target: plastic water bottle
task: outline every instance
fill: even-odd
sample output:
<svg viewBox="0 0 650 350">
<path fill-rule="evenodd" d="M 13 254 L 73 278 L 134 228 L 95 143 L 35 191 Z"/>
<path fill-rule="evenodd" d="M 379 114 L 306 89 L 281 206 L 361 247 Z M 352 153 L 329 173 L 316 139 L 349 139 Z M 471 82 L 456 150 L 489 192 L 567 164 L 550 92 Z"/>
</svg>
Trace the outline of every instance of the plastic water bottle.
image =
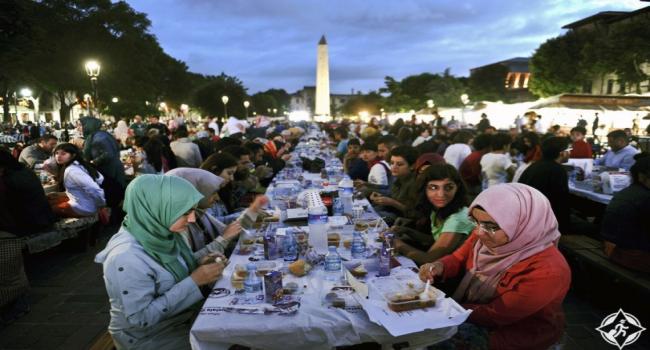
<svg viewBox="0 0 650 350">
<path fill-rule="evenodd" d="M 336 216 L 340 216 L 344 215 L 344 207 L 342 202 L 340 198 L 335 198 L 333 204 L 333 215 Z"/>
<path fill-rule="evenodd" d="M 339 184 L 339 197 L 343 204 L 345 214 L 352 215 L 353 200 L 354 186 L 353 181 L 346 174 Z"/>
<path fill-rule="evenodd" d="M 353 236 L 353 238 L 351 246 L 351 252 L 352 258 L 356 259 L 360 259 L 365 258 L 365 252 L 366 248 L 365 246 L 365 242 L 359 231 L 354 231 Z"/>
<path fill-rule="evenodd" d="M 328 220 L 327 213 L 328 215 L 327 208 L 323 205 L 316 205 L 318 206 L 309 207 L 308 212 L 309 241 L 309 244 L 314 247 L 317 251 L 324 252 L 327 250 L 327 226 Z"/>
<path fill-rule="evenodd" d="M 292 262 L 298 260 L 298 247 L 296 239 L 292 230 L 287 228 L 286 233 L 283 242 L 283 255 L 284 261 Z"/>
<path fill-rule="evenodd" d="M 251 303 L 261 303 L 264 298 L 262 286 L 262 281 L 257 275 L 257 269 L 255 264 L 249 263 L 247 267 L 248 274 L 244 282 L 244 288 L 246 295 L 247 300 Z"/>
<path fill-rule="evenodd" d="M 379 271 L 378 276 L 389 276 L 391 268 L 390 267 L 391 252 L 392 248 L 391 249 L 387 241 L 383 241 L 379 256 Z"/>
<path fill-rule="evenodd" d="M 324 267 L 326 275 L 326 279 L 332 281 L 336 281 L 340 280 L 341 274 L 341 258 L 338 253 L 335 246 L 328 246 L 328 252 L 325 258 L 325 267 Z"/>
</svg>

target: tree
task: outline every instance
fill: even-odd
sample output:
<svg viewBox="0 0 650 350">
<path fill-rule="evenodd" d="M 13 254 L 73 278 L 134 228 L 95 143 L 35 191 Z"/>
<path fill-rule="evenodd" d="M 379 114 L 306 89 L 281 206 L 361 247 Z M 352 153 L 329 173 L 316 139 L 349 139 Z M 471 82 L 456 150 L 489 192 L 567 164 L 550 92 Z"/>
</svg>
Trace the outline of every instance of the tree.
<svg viewBox="0 0 650 350">
<path fill-rule="evenodd" d="M 478 69 L 474 71 L 468 80 L 468 88 L 470 96 L 476 101 L 484 100 L 491 101 L 506 100 L 505 80 L 509 71 L 506 66 L 499 64 L 493 64 Z"/>
<path fill-rule="evenodd" d="M 362 111 L 366 111 L 372 115 L 379 115 L 380 109 L 384 102 L 384 98 L 378 93 L 374 91 L 372 91 L 365 95 L 359 94 L 352 97 L 344 104 L 341 108 L 342 113 L 346 115 L 356 115 Z"/>
<path fill-rule="evenodd" d="M 459 96 L 465 91 L 465 85 L 463 81 L 451 75 L 448 68 L 441 74 L 423 73 L 418 75 L 408 76 L 399 82 L 389 76 L 385 77 L 385 87 L 379 89 L 380 93 L 390 94 L 385 100 L 385 104 L 389 110 L 396 111 L 405 112 L 409 110 L 419 110 L 427 106 L 427 100 L 433 99 L 437 105 L 444 106 L 456 106 L 460 104 Z"/>
<path fill-rule="evenodd" d="M 193 105 L 204 113 L 217 116 L 221 119 L 224 115 L 224 105 L 222 102 L 222 96 L 228 96 L 229 100 L 227 106 L 228 116 L 243 116 L 245 112 L 243 102 L 247 97 L 246 90 L 241 82 L 238 78 L 229 76 L 222 72 L 219 76 L 206 76 L 207 82 L 195 90 L 192 97 L 192 101 Z"/>
<path fill-rule="evenodd" d="M 650 63 L 650 46 L 648 42 L 650 35 L 650 20 L 646 16 L 645 19 L 641 19 L 630 21 L 625 21 L 612 25 L 608 37 L 608 51 L 616 58 L 609 60 L 611 64 L 610 68 L 618 77 L 623 90 L 627 83 L 633 90 L 641 94 L 640 83 L 648 80 L 650 76 L 642 70 L 641 65 Z"/>
<path fill-rule="evenodd" d="M 252 110 L 258 114 L 269 115 L 273 112 L 269 113 L 268 111 L 279 107 L 279 104 L 275 98 L 272 94 L 268 94 L 265 92 L 258 92 L 252 96 L 252 100 L 251 102 L 252 106 Z"/>
<path fill-rule="evenodd" d="M 584 59 L 583 52 L 586 44 L 591 41 L 591 36 L 587 33 L 570 31 L 565 34 L 548 40 L 537 48 L 530 61 L 531 80 L 528 86 L 531 92 L 538 96 L 545 97 L 559 94 L 567 92 L 579 92 L 582 88 L 583 83 L 590 78 L 581 63 Z"/>
<path fill-rule="evenodd" d="M 13 95 L 20 88 L 19 83 L 34 83 L 29 69 L 33 58 L 33 53 L 39 50 L 38 39 L 40 33 L 36 16 L 31 15 L 37 12 L 39 5 L 32 1 L 10 0 L 0 2 L 0 49 L 0 95 L 3 100 L 3 113 L 5 122 L 10 122 L 10 114 L 9 105 L 13 99 Z"/>
<path fill-rule="evenodd" d="M 289 94 L 283 89 L 270 89 L 264 92 L 265 96 L 266 95 L 272 96 L 276 103 L 275 107 L 279 110 L 288 110 L 290 104 L 291 98 Z"/>
<path fill-rule="evenodd" d="M 436 74 L 433 79 L 429 83 L 427 96 L 427 100 L 432 99 L 437 105 L 445 107 L 453 107 L 461 105 L 460 96 L 466 92 L 466 86 L 465 79 L 459 79 L 450 74 L 450 70 L 448 67 L 442 75 Z M 425 100 L 422 106 L 426 104 Z"/>
</svg>

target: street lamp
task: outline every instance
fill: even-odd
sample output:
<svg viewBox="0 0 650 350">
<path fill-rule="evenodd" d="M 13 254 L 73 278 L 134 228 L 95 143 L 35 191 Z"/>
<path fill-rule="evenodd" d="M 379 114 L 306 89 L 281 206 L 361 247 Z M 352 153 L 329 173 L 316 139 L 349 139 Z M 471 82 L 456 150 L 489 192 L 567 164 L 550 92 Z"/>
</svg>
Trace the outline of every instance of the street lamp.
<svg viewBox="0 0 650 350">
<path fill-rule="evenodd" d="M 273 116 L 275 117 L 277 114 L 277 108 L 273 108 Z"/>
<path fill-rule="evenodd" d="M 245 108 L 245 115 L 247 119 L 248 117 L 248 109 L 250 105 L 250 102 L 247 100 L 246 99 L 243 103 L 243 105 Z"/>
<path fill-rule="evenodd" d="M 97 79 L 100 73 L 101 66 L 96 60 L 90 60 L 85 63 L 85 69 L 87 74 L 90 78 L 93 91 L 93 98 L 96 107 L 98 101 L 97 86 Z"/>
<path fill-rule="evenodd" d="M 113 97 L 111 101 L 114 103 L 118 103 L 119 102 L 119 98 L 117 97 Z"/>
<path fill-rule="evenodd" d="M 430 100 L 427 100 L 427 107 L 430 109 L 432 109 L 435 105 L 433 100 L 432 99 L 428 99 Z"/>
<path fill-rule="evenodd" d="M 30 98 L 32 97 L 32 93 L 31 89 L 27 88 L 24 88 L 20 90 L 20 92 L 21 96 L 25 98 Z"/>
<path fill-rule="evenodd" d="M 224 106 L 224 120 L 226 120 L 228 119 L 227 108 L 227 104 L 229 100 L 229 97 L 225 95 L 223 95 L 221 99 Z"/>
</svg>

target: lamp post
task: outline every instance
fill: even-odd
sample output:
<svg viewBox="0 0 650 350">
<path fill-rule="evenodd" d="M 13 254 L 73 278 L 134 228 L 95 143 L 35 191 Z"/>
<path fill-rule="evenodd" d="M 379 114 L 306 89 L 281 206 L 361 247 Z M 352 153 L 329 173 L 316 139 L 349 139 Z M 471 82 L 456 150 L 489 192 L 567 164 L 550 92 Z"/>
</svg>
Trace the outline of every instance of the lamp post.
<svg viewBox="0 0 650 350">
<path fill-rule="evenodd" d="M 460 97 L 461 101 L 463 104 L 463 106 L 461 112 L 461 125 L 464 126 L 466 125 L 464 114 L 464 109 L 465 111 L 466 106 L 470 101 L 470 100 L 467 94 L 462 94 Z"/>
<path fill-rule="evenodd" d="M 225 95 L 224 94 L 221 98 L 222 102 L 224 106 L 224 121 L 228 119 L 227 110 L 227 104 L 229 100 L 229 97 Z"/>
<path fill-rule="evenodd" d="M 277 108 L 273 108 L 273 116 L 276 117 L 277 115 Z"/>
<path fill-rule="evenodd" d="M 113 97 L 111 101 L 114 103 L 118 103 L 119 102 L 119 98 L 117 97 Z"/>
<path fill-rule="evenodd" d="M 243 105 L 245 108 L 245 117 L 248 118 L 248 109 L 250 105 L 250 102 L 247 100 L 246 99 L 243 103 Z"/>
<path fill-rule="evenodd" d="M 96 60 L 90 60 L 85 63 L 85 69 L 87 74 L 90 78 L 93 91 L 93 101 L 96 108 L 98 103 L 97 84 L 97 80 L 100 73 L 101 66 Z M 89 106 L 89 112 L 92 116 L 92 113 Z"/>
</svg>

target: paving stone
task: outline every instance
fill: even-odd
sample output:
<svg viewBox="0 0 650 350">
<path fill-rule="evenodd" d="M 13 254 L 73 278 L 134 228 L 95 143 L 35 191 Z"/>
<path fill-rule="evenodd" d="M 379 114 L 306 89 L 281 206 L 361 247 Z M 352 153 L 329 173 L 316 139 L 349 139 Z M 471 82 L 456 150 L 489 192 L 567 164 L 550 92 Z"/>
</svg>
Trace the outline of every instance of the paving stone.
<svg viewBox="0 0 650 350">
<path fill-rule="evenodd" d="M 32 345 L 32 349 L 36 350 L 39 349 L 49 350 L 50 349 L 65 349 L 61 345 L 67 340 L 68 336 L 46 336 L 48 337 L 43 337 L 36 343 Z"/>
<path fill-rule="evenodd" d="M 88 348 L 93 340 L 97 338 L 100 334 L 106 331 L 107 327 L 107 323 L 103 325 L 89 325 L 80 327 L 63 342 L 60 346 L 61 349 L 83 349 Z"/>
<path fill-rule="evenodd" d="M 62 304 L 57 307 L 56 312 L 63 314 L 95 313 L 99 313 L 103 310 L 107 310 L 109 306 L 107 302 L 90 302 L 86 303 L 82 302 L 67 302 Z"/>
<path fill-rule="evenodd" d="M 598 317 L 592 312 L 577 312 L 573 313 L 566 313 L 566 321 L 568 325 L 584 325 L 596 327 L 602 322 L 603 317 Z"/>
<path fill-rule="evenodd" d="M 19 336 L 10 336 L 2 340 L 2 347 L 8 349 L 15 349 L 32 348 L 32 346 L 40 340 L 40 337 L 36 337 L 24 335 Z"/>
</svg>

